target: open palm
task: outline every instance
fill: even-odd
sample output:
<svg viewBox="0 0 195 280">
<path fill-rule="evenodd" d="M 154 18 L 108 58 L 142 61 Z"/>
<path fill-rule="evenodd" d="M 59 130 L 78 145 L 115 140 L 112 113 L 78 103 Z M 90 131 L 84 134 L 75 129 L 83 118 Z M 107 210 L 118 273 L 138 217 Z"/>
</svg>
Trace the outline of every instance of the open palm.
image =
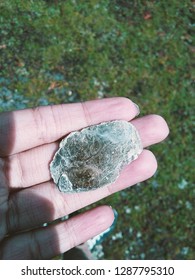
<svg viewBox="0 0 195 280">
<path fill-rule="evenodd" d="M 86 102 L 82 103 L 57 105 L 4 113 L 0 113 L 0 241 L 0 259 L 47 259 L 64 252 L 96 235 L 106 229 L 112 224 L 114 216 L 111 208 L 107 206 L 100 206 L 62 222 L 53 223 L 47 227 L 43 227 L 44 222 L 48 223 L 82 208 L 111 194 L 149 178 L 156 172 L 157 164 L 154 156 L 149 150 L 144 150 L 138 159 L 125 168 L 115 183 L 106 187 L 85 193 L 65 194 L 60 192 L 51 179 L 49 168 L 49 164 L 59 144 L 59 140 L 72 131 L 81 129 L 84 127 L 106 121 L 119 119 L 131 121 L 139 132 L 144 147 L 160 142 L 168 135 L 168 126 L 161 116 L 150 115 L 132 120 L 138 113 L 136 106 L 128 99 L 118 97 Z"/>
</svg>

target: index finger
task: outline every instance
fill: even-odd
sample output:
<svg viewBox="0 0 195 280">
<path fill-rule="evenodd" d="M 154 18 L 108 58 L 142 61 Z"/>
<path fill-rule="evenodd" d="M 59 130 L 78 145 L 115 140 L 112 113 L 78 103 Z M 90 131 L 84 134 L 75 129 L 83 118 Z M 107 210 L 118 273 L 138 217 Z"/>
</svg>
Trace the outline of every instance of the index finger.
<svg viewBox="0 0 195 280">
<path fill-rule="evenodd" d="M 138 109 L 133 102 L 126 98 L 120 97 L 111 98 L 89 101 L 81 103 L 55 105 L 22 110 L 18 111 L 1 113 L 0 118 L 0 156 L 5 156 L 13 154 L 55 141 L 74 130 L 78 130 L 84 127 L 106 121 L 121 119 L 129 121 L 138 114 Z"/>
</svg>

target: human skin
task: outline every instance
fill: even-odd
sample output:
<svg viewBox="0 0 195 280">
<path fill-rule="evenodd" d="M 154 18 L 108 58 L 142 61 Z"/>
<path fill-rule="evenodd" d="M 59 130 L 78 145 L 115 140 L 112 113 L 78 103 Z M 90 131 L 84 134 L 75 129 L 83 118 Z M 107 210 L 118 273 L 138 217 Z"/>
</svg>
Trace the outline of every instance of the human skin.
<svg viewBox="0 0 195 280">
<path fill-rule="evenodd" d="M 82 103 L 55 105 L 4 113 L 0 113 L 0 241 L 0 259 L 49 259 L 82 243 L 108 228 L 112 224 L 114 217 L 112 208 L 106 205 L 97 207 L 63 221 L 57 221 L 46 227 L 42 227 L 45 222 L 49 223 L 63 216 L 68 215 L 80 209 L 114 193 L 150 178 L 156 172 L 157 164 L 155 157 L 151 151 L 144 149 L 139 158 L 124 168 L 116 182 L 106 187 L 85 193 L 65 194 L 60 192 L 51 179 L 49 165 L 55 152 L 58 148 L 60 139 L 71 132 L 95 124 L 107 121 L 119 119 L 129 121 L 137 128 L 144 148 L 160 142 L 166 138 L 169 132 L 168 126 L 163 118 L 157 115 L 149 115 L 135 119 L 139 112 L 137 106 L 129 99 L 121 97 L 89 101 Z"/>
</svg>

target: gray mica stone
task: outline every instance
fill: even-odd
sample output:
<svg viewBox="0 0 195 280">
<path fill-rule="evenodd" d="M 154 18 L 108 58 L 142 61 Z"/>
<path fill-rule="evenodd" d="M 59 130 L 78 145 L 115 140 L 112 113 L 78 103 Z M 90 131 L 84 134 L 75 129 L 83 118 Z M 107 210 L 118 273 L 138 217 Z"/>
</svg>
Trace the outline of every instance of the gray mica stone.
<svg viewBox="0 0 195 280">
<path fill-rule="evenodd" d="M 55 154 L 50 166 L 51 175 L 54 181 L 57 185 L 60 191 L 69 193 L 93 190 L 110 184 L 116 181 L 122 168 L 137 158 L 142 151 L 142 146 L 140 138 L 137 131 L 133 125 L 126 121 L 117 120 L 103 123 L 85 128 L 80 131 L 73 132 L 71 133 L 61 141 L 59 149 Z"/>
</svg>

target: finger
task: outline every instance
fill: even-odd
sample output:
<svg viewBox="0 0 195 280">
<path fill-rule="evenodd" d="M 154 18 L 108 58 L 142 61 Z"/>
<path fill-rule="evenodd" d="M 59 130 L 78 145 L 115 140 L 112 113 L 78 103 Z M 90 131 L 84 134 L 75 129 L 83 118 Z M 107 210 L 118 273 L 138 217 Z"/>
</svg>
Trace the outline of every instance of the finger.
<svg viewBox="0 0 195 280">
<path fill-rule="evenodd" d="M 156 160 L 154 156 L 150 151 L 144 150 L 138 159 L 133 162 L 124 169 L 115 183 L 109 186 L 98 189 L 97 190 L 88 192 L 71 194 L 65 194 L 59 191 L 55 185 L 51 182 L 44 183 L 12 194 L 10 198 L 7 219 L 8 232 L 13 232 L 41 225 L 46 222 L 52 221 L 60 217 L 64 216 L 84 207 L 101 199 L 113 193 L 147 179 L 151 177 L 155 173 L 157 166 Z"/>
<path fill-rule="evenodd" d="M 113 223 L 114 217 L 113 212 L 111 208 L 107 206 L 101 206 L 74 217 L 64 222 L 63 222 L 33 231 L 24 233 L 8 238 L 2 245 L 2 259 L 50 259 L 55 256 L 64 252 L 84 242 L 105 230 Z"/>
<path fill-rule="evenodd" d="M 112 98 L 90 101 L 82 103 L 68 104 L 57 105 L 34 108 L 35 109 L 28 109 L 12 112 L 7 112 L 0 115 L 1 122 L 0 129 L 0 155 L 4 156 L 17 153 L 41 145 L 55 141 L 74 130 L 78 130 L 84 127 L 106 121 L 117 119 L 129 120 L 135 117 L 139 111 L 133 102 L 126 98 L 118 97 L 120 98 Z"/>
<path fill-rule="evenodd" d="M 12 188 L 23 188 L 35 185 L 43 182 L 50 181 L 51 177 L 49 169 L 49 165 L 55 152 L 58 148 L 59 144 L 57 141 L 53 143 L 49 144 L 38 147 L 25 152 L 10 156 L 7 160 L 5 160 L 6 166 L 3 170 L 7 170 L 7 176 L 9 179 L 9 186 Z M 167 136 L 168 132 L 168 127 L 164 119 L 157 115 L 151 115 L 136 119 L 132 121 L 132 122 L 138 130 L 144 147 L 157 143 L 161 141 Z"/>
<path fill-rule="evenodd" d="M 161 116 L 157 115 L 148 115 L 141 118 L 138 118 L 130 122 L 136 127 L 140 134 L 141 139 L 143 144 L 143 147 L 147 147 L 151 145 L 155 144 L 162 141 L 163 140 L 167 137 L 169 133 L 169 129 L 167 124 L 166 122 Z"/>
</svg>

